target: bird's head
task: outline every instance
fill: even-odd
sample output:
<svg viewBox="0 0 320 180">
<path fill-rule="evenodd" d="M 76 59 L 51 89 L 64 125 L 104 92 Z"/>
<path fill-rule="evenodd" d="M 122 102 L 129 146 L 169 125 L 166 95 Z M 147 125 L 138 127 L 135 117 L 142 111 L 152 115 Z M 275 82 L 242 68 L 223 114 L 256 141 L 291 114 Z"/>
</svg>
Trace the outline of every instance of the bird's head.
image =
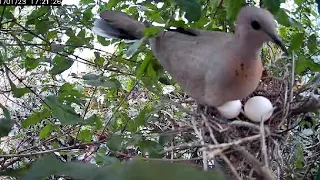
<svg viewBox="0 0 320 180">
<path fill-rule="evenodd" d="M 288 54 L 287 50 L 277 32 L 276 27 L 276 23 L 274 18 L 272 14 L 268 11 L 264 9 L 252 6 L 246 6 L 241 9 L 237 17 L 236 24 L 236 34 L 241 37 L 251 42 L 256 42 L 262 44 L 262 43 L 271 41 L 278 45 L 286 54 Z"/>
</svg>

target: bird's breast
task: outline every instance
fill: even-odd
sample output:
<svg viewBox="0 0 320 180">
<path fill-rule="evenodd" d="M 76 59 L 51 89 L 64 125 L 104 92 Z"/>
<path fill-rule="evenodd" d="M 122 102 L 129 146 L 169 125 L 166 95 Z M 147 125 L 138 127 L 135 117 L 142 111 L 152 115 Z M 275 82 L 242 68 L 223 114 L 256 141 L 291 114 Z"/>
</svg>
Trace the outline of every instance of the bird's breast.
<svg viewBox="0 0 320 180">
<path fill-rule="evenodd" d="M 261 78 L 262 74 L 262 63 L 260 59 L 259 58 L 241 59 L 242 58 L 236 59 L 232 59 L 232 61 L 228 63 L 228 75 L 226 80 L 226 84 L 231 90 L 229 96 L 235 99 L 240 99 L 244 98 L 253 92 L 257 87 Z"/>
</svg>

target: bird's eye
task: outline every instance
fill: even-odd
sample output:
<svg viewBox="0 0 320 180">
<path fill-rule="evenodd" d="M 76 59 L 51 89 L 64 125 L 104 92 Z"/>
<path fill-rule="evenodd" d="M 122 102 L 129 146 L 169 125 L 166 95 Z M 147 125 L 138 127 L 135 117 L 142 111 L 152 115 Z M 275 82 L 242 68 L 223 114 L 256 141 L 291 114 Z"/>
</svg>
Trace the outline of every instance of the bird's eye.
<svg viewBox="0 0 320 180">
<path fill-rule="evenodd" d="M 251 24 L 252 28 L 256 30 L 259 30 L 261 28 L 260 24 L 256 21 L 252 21 Z"/>
</svg>

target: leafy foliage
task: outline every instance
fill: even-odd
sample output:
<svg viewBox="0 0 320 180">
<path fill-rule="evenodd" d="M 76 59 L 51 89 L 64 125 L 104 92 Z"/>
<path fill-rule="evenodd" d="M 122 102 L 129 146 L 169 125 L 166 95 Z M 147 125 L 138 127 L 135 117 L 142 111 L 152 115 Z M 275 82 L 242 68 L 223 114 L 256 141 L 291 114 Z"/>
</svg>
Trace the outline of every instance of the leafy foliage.
<svg viewBox="0 0 320 180">
<path fill-rule="evenodd" d="M 37 179 L 41 179 L 47 177 L 52 174 L 56 174 L 56 173 L 81 179 L 102 179 L 107 180 L 111 179 L 128 180 L 139 179 L 143 180 L 152 179 L 159 180 L 164 178 L 167 179 L 184 179 L 188 180 L 195 179 L 209 179 L 224 180 L 223 175 L 218 172 L 208 172 L 204 173 L 200 171 L 190 167 L 186 165 L 178 165 L 170 163 L 162 162 L 141 162 L 141 160 L 136 160 L 128 163 L 122 164 L 114 163 L 113 165 L 101 167 L 99 168 L 93 165 L 88 164 L 71 162 L 69 163 L 62 163 L 56 158 L 52 156 L 46 156 L 33 163 L 33 165 L 28 173 L 25 174 L 22 178 L 22 180 Z M 51 166 L 47 166 L 47 164 L 51 164 Z"/>
<path fill-rule="evenodd" d="M 188 145 L 196 140 L 196 135 L 189 132 L 190 127 L 180 127 L 179 121 L 190 122 L 190 118 L 183 109 L 173 105 L 177 104 L 187 107 L 184 94 L 155 58 L 146 40 L 168 27 L 185 27 L 228 32 L 233 33 L 237 12 L 246 4 L 262 6 L 270 11 L 275 17 L 279 25 L 278 29 L 295 62 L 296 81 L 301 81 L 307 77 L 314 86 L 308 87 L 316 89 L 317 84 L 310 79 L 320 72 L 319 50 L 318 15 L 314 0 L 295 0 L 290 2 L 282 0 L 264 0 L 259 4 L 254 1 L 236 0 L 161 0 L 130 1 L 110 0 L 106 2 L 90 0 L 80 0 L 80 6 L 75 5 L 56 7 L 42 6 L 28 7 L 0 6 L 0 55 L 1 77 L 0 106 L 4 115 L 0 120 L 0 137 L 7 136 L 10 131 L 13 138 L 22 144 L 7 151 L 1 150 L 1 154 L 19 154 L 22 158 L 8 157 L 0 160 L 3 165 L 0 169 L 8 173 L 14 171 L 13 175 L 24 174 L 24 179 L 38 179 L 54 175 L 57 180 L 61 176 L 70 176 L 74 178 L 101 179 L 145 179 L 219 179 L 219 175 L 212 172 L 204 173 L 188 166 L 162 162 L 169 159 L 186 161 L 201 165 L 202 160 L 197 159 L 198 148 L 163 153 L 166 148 L 177 145 Z M 110 9 L 124 12 L 137 19 L 153 22 L 154 26 L 145 29 L 143 39 L 131 43 L 103 38 L 92 33 L 92 25 L 98 12 L 103 9 Z M 295 169 L 300 174 L 315 175 L 317 168 L 311 165 L 310 173 L 302 170 L 308 163 L 306 153 L 310 144 L 305 144 L 295 135 L 289 143 L 295 144 L 294 156 L 288 160 L 288 169 L 284 168 L 286 177 L 291 177 L 290 173 Z M 274 66 L 284 68 L 292 62 L 287 59 L 272 61 L 282 52 L 271 44 L 262 49 L 264 63 L 272 62 Z M 55 156 L 38 157 L 33 154 L 46 154 L 47 151 L 55 152 Z M 279 71 L 274 73 L 281 77 L 287 75 Z M 279 5 L 292 2 L 291 6 L 287 7 Z M 129 162 L 130 158 L 143 159 Z M 64 158 L 65 162 L 59 161 L 57 157 Z M 173 103 L 163 96 L 174 99 Z M 319 118 L 315 116 L 315 121 L 319 124 Z M 315 132 L 317 127 L 310 123 Z M 148 159 L 157 161 L 143 162 Z"/>
</svg>

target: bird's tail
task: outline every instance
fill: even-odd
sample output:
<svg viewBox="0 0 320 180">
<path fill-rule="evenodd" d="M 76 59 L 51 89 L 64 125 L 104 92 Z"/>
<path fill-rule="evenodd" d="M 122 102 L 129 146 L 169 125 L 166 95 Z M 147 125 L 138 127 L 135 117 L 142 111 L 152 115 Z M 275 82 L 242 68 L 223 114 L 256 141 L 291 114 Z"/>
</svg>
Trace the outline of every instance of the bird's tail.
<svg viewBox="0 0 320 180">
<path fill-rule="evenodd" d="M 107 10 L 103 10 L 100 14 L 101 19 L 97 19 L 94 23 L 92 30 L 94 33 L 103 37 L 109 38 L 113 38 L 129 40 L 137 40 L 143 38 L 144 34 L 143 35 L 143 30 L 146 26 L 143 23 L 136 20 L 132 18 L 126 14 L 122 12 Z"/>
</svg>

